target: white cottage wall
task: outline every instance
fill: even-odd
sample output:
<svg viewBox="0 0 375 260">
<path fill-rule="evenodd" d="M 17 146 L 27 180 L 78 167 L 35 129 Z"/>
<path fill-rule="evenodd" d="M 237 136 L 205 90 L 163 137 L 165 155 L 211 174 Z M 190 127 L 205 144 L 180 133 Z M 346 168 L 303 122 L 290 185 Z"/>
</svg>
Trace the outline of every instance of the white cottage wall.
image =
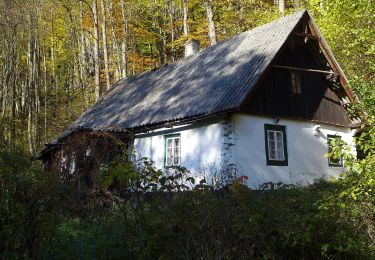
<svg viewBox="0 0 375 260">
<path fill-rule="evenodd" d="M 288 159 L 288 166 L 268 166 L 266 163 L 266 158 L 264 124 L 275 124 L 274 120 L 271 118 L 238 114 L 233 116 L 233 121 L 235 136 L 234 156 L 236 161 L 238 176 L 244 175 L 249 177 L 247 183 L 249 187 L 256 189 L 262 184 L 268 182 L 281 182 L 287 184 L 291 183 L 305 185 L 311 183 L 315 180 L 321 178 L 337 177 L 345 169 L 341 167 L 335 167 L 329 166 L 328 161 L 329 160 L 323 156 L 328 152 L 327 135 L 338 135 L 342 137 L 342 140 L 354 147 L 353 140 L 354 131 L 349 128 L 337 127 L 326 124 L 295 120 L 285 119 L 280 119 L 277 124 L 286 126 L 286 132 Z M 321 125 L 319 134 L 316 137 L 313 132 L 315 125 Z"/>
<path fill-rule="evenodd" d="M 222 122 L 211 122 L 213 121 L 191 125 L 187 125 L 178 127 L 159 129 L 148 133 L 135 136 L 134 147 L 137 157 L 148 157 L 153 161 L 156 168 L 161 169 L 165 169 L 165 137 L 171 134 L 180 134 L 181 138 L 181 164 L 189 170 L 195 177 L 206 177 L 209 181 L 213 176 L 207 176 L 215 172 L 216 169 L 220 168 L 221 162 L 224 128 Z"/>
</svg>

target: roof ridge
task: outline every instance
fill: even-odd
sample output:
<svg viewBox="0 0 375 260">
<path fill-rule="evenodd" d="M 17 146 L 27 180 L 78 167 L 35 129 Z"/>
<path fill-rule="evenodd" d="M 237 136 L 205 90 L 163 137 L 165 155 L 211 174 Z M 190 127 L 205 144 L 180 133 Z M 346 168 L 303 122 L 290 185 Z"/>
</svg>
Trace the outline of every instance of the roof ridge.
<svg viewBox="0 0 375 260">
<path fill-rule="evenodd" d="M 215 45 L 204 48 L 194 55 L 186 57 L 181 58 L 181 59 L 171 63 L 166 63 L 156 68 L 149 70 L 144 71 L 126 78 L 121 78 L 112 85 L 116 87 L 122 86 L 119 84 L 121 80 L 122 81 L 126 81 L 138 78 L 145 75 L 146 74 L 151 73 L 155 73 L 168 67 L 171 66 L 185 63 L 185 62 L 198 57 L 198 55 L 199 55 L 210 50 L 215 49 L 226 43 L 234 38 L 239 37 L 255 30 L 263 28 L 263 27 L 271 25 L 293 16 L 303 15 L 306 11 L 307 13 L 309 11 L 305 9 L 298 11 L 288 15 L 280 17 L 280 18 L 261 25 L 254 27 L 250 29 L 237 34 L 229 38 L 223 40 L 219 42 Z M 113 88 L 110 89 L 110 90 L 105 93 L 105 95 L 111 93 Z M 127 86 L 130 87 L 137 87 L 135 86 Z"/>
</svg>

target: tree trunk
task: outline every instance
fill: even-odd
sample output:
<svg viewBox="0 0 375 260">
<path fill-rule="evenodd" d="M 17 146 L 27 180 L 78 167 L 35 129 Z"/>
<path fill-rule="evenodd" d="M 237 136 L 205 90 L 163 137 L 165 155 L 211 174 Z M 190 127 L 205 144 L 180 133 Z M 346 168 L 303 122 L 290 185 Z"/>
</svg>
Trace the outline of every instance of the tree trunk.
<svg viewBox="0 0 375 260">
<path fill-rule="evenodd" d="M 48 105 L 47 107 L 48 97 L 48 92 L 47 75 L 47 71 L 46 52 L 46 44 L 44 40 L 43 57 L 44 76 L 44 142 L 47 143 L 48 141 L 48 126 L 47 111 Z"/>
<path fill-rule="evenodd" d="M 56 81 L 55 64 L 55 45 L 54 28 L 54 15 L 52 12 L 51 23 L 51 58 L 52 76 L 52 89 L 55 90 L 56 86 Z M 53 10 L 52 11 L 53 13 Z"/>
<path fill-rule="evenodd" d="M 188 18 L 188 11 L 187 0 L 183 0 L 183 26 L 184 36 L 187 37 L 189 33 Z"/>
<path fill-rule="evenodd" d="M 110 25 L 111 29 L 114 51 L 116 54 L 116 59 L 115 57 L 116 63 L 116 78 L 118 79 L 122 73 L 123 69 L 123 65 L 121 62 L 121 56 L 122 54 L 118 38 L 116 35 L 114 19 L 113 18 L 113 11 L 112 0 L 106 0 L 108 12 Z"/>
<path fill-rule="evenodd" d="M 212 0 L 206 0 L 206 10 L 208 22 L 208 33 L 210 40 L 211 47 L 217 43 L 216 36 L 215 26 L 213 18 L 212 4 Z"/>
<path fill-rule="evenodd" d="M 93 6 L 92 8 L 93 12 L 94 32 L 94 56 L 95 76 L 95 102 L 96 100 L 97 102 L 100 97 L 100 75 L 99 46 L 99 34 L 98 19 L 97 4 L 97 0 L 93 0 Z"/>
<path fill-rule="evenodd" d="M 278 0 L 279 10 L 280 13 L 284 13 L 285 11 L 285 1 L 283 0 Z"/>
<path fill-rule="evenodd" d="M 128 59 L 127 55 L 128 37 L 128 21 L 125 8 L 125 4 L 124 0 L 121 0 L 120 5 L 121 3 L 121 10 L 123 21 L 124 41 L 123 39 L 122 46 L 122 57 L 123 69 L 122 76 L 123 78 L 127 78 Z"/>
<path fill-rule="evenodd" d="M 29 148 L 30 153 L 33 154 L 35 153 L 34 144 L 33 124 L 33 111 L 34 113 L 32 98 L 33 100 L 33 88 L 35 83 L 34 80 L 34 68 L 33 64 L 34 60 L 34 49 L 33 51 L 34 46 L 33 23 L 32 15 L 30 13 L 29 18 L 29 32 L 28 53 L 27 57 L 28 69 L 28 79 L 27 90 L 28 118 L 28 125 L 27 123 L 28 128 L 27 128 Z"/>
<path fill-rule="evenodd" d="M 174 46 L 175 37 L 174 26 L 174 14 L 175 16 L 174 7 L 174 2 L 173 0 L 169 0 L 169 12 L 170 18 L 171 36 L 171 59 L 173 63 L 175 60 L 174 51 L 175 53 Z"/>
<path fill-rule="evenodd" d="M 107 22 L 106 17 L 106 10 L 104 0 L 101 0 L 102 21 L 102 27 L 103 47 L 104 60 L 105 70 L 106 84 L 106 88 L 108 91 L 111 87 L 110 77 L 109 70 L 108 51 L 106 31 L 106 26 Z"/>
</svg>

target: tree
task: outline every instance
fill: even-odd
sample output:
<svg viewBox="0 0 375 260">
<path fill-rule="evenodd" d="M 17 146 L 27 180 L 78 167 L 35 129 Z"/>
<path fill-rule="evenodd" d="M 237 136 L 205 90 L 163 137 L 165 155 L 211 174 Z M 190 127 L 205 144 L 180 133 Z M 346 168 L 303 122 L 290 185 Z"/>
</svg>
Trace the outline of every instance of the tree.
<svg viewBox="0 0 375 260">
<path fill-rule="evenodd" d="M 285 11 L 285 1 L 283 0 L 278 0 L 279 11 L 280 13 L 284 13 Z"/>
<path fill-rule="evenodd" d="M 127 76 L 128 62 L 127 50 L 128 46 L 128 21 L 126 13 L 126 8 L 124 0 L 121 0 L 121 9 L 123 24 L 123 28 L 124 38 L 122 44 L 122 57 L 123 69 L 122 74 L 123 78 L 126 78 Z"/>
<path fill-rule="evenodd" d="M 206 0 L 206 8 L 208 23 L 208 33 L 210 40 L 210 42 L 211 46 L 215 45 L 217 41 L 216 40 L 216 35 L 215 26 L 213 18 L 212 4 L 212 0 Z"/>
<path fill-rule="evenodd" d="M 97 0 L 93 0 L 92 9 L 93 13 L 94 39 L 94 51 L 95 81 L 95 101 L 97 101 L 100 97 L 100 70 L 99 49 L 99 28 L 98 21 Z"/>
<path fill-rule="evenodd" d="M 102 20 L 102 28 L 103 46 L 104 62 L 105 68 L 106 88 L 108 90 L 110 89 L 111 85 L 110 77 L 109 72 L 109 64 L 108 55 L 107 36 L 107 26 L 106 11 L 105 2 L 108 0 L 100 0 L 101 4 Z"/>
<path fill-rule="evenodd" d="M 187 0 L 183 0 L 183 27 L 184 35 L 186 38 L 189 34 L 188 15 L 188 11 L 189 13 L 187 2 Z"/>
</svg>

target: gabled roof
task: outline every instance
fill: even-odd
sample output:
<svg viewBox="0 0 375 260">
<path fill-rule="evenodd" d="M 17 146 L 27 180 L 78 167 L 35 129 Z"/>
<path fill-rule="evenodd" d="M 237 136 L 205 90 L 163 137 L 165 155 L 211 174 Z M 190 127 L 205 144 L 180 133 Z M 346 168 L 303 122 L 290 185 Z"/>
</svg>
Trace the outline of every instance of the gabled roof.
<svg viewBox="0 0 375 260">
<path fill-rule="evenodd" d="M 238 107 L 257 81 L 303 16 L 306 12 L 302 11 L 240 34 L 228 40 L 219 43 L 200 52 L 193 56 L 154 71 L 149 71 L 117 82 L 109 92 L 104 96 L 90 109 L 79 118 L 70 128 L 78 126 L 86 128 L 131 128 L 173 120 L 218 112 Z"/>
<path fill-rule="evenodd" d="M 240 34 L 228 40 L 223 41 L 192 56 L 154 71 L 150 71 L 125 79 L 119 80 L 106 94 L 78 119 L 56 140 L 51 143 L 56 144 L 62 139 L 77 129 L 108 130 L 130 130 L 145 126 L 156 125 L 167 122 L 191 118 L 202 117 L 239 109 L 244 100 L 255 87 L 258 82 L 294 30 L 304 18 L 309 18 L 316 27 L 311 18 L 307 11 L 301 11 Z M 324 55 L 333 56 L 329 59 L 333 61 L 342 73 L 340 68 L 327 45 L 328 51 Z M 316 28 L 319 38 L 326 45 L 319 32 Z"/>
</svg>

